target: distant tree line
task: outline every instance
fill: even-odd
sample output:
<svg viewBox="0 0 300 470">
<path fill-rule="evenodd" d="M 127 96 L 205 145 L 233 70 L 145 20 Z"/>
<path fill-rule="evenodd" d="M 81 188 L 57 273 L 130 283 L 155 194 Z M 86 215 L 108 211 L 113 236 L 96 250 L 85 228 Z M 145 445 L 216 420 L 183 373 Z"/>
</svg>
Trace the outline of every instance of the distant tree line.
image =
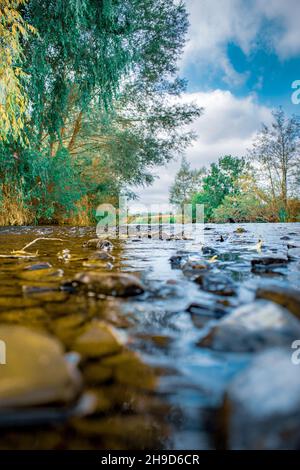
<svg viewBox="0 0 300 470">
<path fill-rule="evenodd" d="M 229 221 L 252 222 L 300 221 L 300 125 L 299 116 L 287 117 L 281 108 L 273 112 L 273 121 L 270 127 L 263 124 L 262 128 L 257 134 L 247 155 L 241 158 L 229 155 L 219 158 L 218 163 L 212 163 L 209 167 L 198 170 L 193 170 L 185 158 L 170 190 L 170 202 L 178 207 L 186 203 L 204 204 L 205 221 L 225 222 Z"/>
</svg>

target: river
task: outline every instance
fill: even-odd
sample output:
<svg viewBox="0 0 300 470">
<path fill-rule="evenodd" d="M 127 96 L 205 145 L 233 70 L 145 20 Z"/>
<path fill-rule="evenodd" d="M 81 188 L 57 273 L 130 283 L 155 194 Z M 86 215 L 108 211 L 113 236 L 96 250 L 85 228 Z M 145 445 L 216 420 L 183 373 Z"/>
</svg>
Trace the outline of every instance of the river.
<svg viewBox="0 0 300 470">
<path fill-rule="evenodd" d="M 98 318 L 113 328 L 127 353 L 137 353 L 118 366 L 118 375 L 103 374 L 102 358 L 82 357 L 79 365 L 84 381 L 84 390 L 96 394 L 98 407 L 91 415 L 61 420 L 50 419 L 42 424 L 30 422 L 30 414 L 26 426 L 2 424 L 0 449 L 136 449 L 212 449 L 216 447 L 215 426 L 216 411 L 222 402 L 227 383 L 249 360 L 249 353 L 230 353 L 215 351 L 199 344 L 221 317 L 239 305 L 252 301 L 257 286 L 271 281 L 298 289 L 300 284 L 299 260 L 294 260 L 271 271 L 253 272 L 250 261 L 260 252 L 257 242 L 262 239 L 262 253 L 286 254 L 288 242 L 300 244 L 300 224 L 227 224 L 221 225 L 207 224 L 203 232 L 204 246 L 211 249 L 202 254 L 199 239 L 165 240 L 133 237 L 128 239 L 111 240 L 114 246 L 111 254 L 115 259 L 108 262 L 95 261 L 93 250 L 82 247 L 83 243 L 96 236 L 94 227 L 5 227 L 0 229 L 0 254 L 4 255 L 20 249 L 36 238 L 56 238 L 61 240 L 41 240 L 26 250 L 35 254 L 35 259 L 0 258 L 0 323 L 21 325 L 49 333 L 63 343 L 67 352 L 70 348 L 70 336 L 76 335 L 76 330 Z M 80 272 L 92 271 L 104 272 L 129 272 L 137 276 L 146 287 L 145 294 L 127 299 L 78 293 L 62 288 Z M 212 264 L 216 283 L 220 280 L 220 286 L 210 292 L 195 283 L 193 275 L 169 260 L 180 251 L 192 259 L 200 256 Z M 64 249 L 70 250 L 70 257 L 60 255 Z M 38 263 L 41 269 L 27 270 Z M 195 233 L 200 234 L 204 227 L 198 226 Z M 42 271 L 50 263 L 52 271 Z M 228 282 L 233 292 L 226 292 Z M 237 227 L 244 227 L 244 231 L 236 232 Z"/>
</svg>

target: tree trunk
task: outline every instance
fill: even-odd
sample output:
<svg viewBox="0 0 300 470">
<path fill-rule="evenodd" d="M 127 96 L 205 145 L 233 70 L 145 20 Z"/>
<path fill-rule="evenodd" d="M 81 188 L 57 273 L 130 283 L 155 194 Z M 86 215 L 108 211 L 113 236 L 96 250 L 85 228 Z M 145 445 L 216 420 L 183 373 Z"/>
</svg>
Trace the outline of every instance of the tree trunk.
<svg viewBox="0 0 300 470">
<path fill-rule="evenodd" d="M 81 128 L 83 112 L 81 111 L 78 116 L 75 122 L 72 135 L 68 146 L 68 150 L 71 152 L 75 145 L 76 139 L 77 136 Z"/>
</svg>

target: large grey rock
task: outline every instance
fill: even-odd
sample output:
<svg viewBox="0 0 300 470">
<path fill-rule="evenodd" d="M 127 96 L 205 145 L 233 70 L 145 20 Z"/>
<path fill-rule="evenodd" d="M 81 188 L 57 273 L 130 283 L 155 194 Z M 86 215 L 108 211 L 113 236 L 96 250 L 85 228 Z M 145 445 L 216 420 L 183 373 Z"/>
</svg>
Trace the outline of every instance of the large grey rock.
<svg viewBox="0 0 300 470">
<path fill-rule="evenodd" d="M 219 323 L 199 344 L 216 350 L 232 352 L 245 352 L 258 351 L 268 347 L 277 346 L 285 346 L 289 347 L 293 341 L 300 338 L 300 322 L 287 310 L 275 303 L 263 300 L 256 300 L 258 301 L 238 307 L 234 311 L 223 318 Z"/>
<path fill-rule="evenodd" d="M 277 449 L 300 449 L 300 367 L 293 364 L 291 360 L 291 350 L 287 349 L 273 349 L 257 355 L 251 365 L 242 372 L 238 374 L 228 388 L 223 406 L 223 418 L 225 418 L 225 432 L 228 448 L 233 449 Z"/>
<path fill-rule="evenodd" d="M 270 300 L 277 303 L 286 308 L 300 318 L 300 290 L 283 285 L 275 283 L 273 284 L 269 283 L 264 286 L 259 287 L 256 292 L 256 297 L 258 298 Z"/>
</svg>

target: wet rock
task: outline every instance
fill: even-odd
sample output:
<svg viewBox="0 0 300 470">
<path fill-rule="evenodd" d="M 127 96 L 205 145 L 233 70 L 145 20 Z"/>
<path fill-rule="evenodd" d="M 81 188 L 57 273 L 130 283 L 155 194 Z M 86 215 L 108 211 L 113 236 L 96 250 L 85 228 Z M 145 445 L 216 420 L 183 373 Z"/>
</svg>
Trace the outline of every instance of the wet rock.
<svg viewBox="0 0 300 470">
<path fill-rule="evenodd" d="M 39 264 L 30 266 L 18 274 L 18 277 L 23 280 L 34 281 L 55 280 L 59 279 L 64 275 L 63 270 L 59 269 L 53 268 L 48 263 Z"/>
<path fill-rule="evenodd" d="M 97 239 L 91 239 L 85 242 L 84 242 L 82 246 L 85 248 L 89 248 L 106 251 L 112 251 L 113 247 L 113 244 L 108 240 L 96 238 Z"/>
<path fill-rule="evenodd" d="M 28 286 L 24 285 L 22 288 L 24 295 L 30 296 L 31 299 L 35 299 L 42 303 L 43 302 L 50 302 L 61 303 L 66 301 L 69 297 L 67 293 L 55 288 L 48 286 L 42 286 L 44 287 L 36 286 Z"/>
<path fill-rule="evenodd" d="M 180 268 L 182 263 L 185 258 L 184 255 L 178 254 L 171 256 L 169 260 L 171 264 L 172 268 Z"/>
<path fill-rule="evenodd" d="M 262 286 L 257 289 L 256 294 L 256 298 L 269 300 L 277 303 L 286 308 L 300 318 L 300 290 L 295 289 L 284 285 L 276 284 L 267 284 L 266 286 Z"/>
<path fill-rule="evenodd" d="M 239 234 L 245 233 L 248 231 L 243 227 L 239 227 L 233 232 Z"/>
<path fill-rule="evenodd" d="M 222 318 L 227 312 L 226 308 L 219 305 L 219 306 L 215 304 L 211 305 L 205 305 L 196 303 L 192 303 L 186 310 L 189 314 L 190 312 L 191 319 L 193 323 L 196 328 L 202 328 L 208 322 L 212 320 L 216 320 Z"/>
<path fill-rule="evenodd" d="M 103 359 L 102 366 L 111 368 L 113 372 L 113 376 L 116 382 L 129 386 L 146 390 L 151 390 L 155 389 L 157 383 L 157 379 L 153 370 L 151 367 L 144 363 L 136 353 L 129 351 L 124 351 L 122 353 Z"/>
<path fill-rule="evenodd" d="M 37 307 L 32 307 L 28 308 L 13 310 L 8 310 L 6 313 L 5 311 L 0 313 L 0 322 L 3 323 L 17 325 L 21 325 L 44 330 L 49 322 L 49 319 L 45 310 L 41 308 Z"/>
<path fill-rule="evenodd" d="M 100 402 L 100 408 L 104 407 L 109 400 L 110 404 L 110 408 L 115 411 L 118 410 L 122 411 L 126 410 L 126 412 L 147 414 L 151 413 L 151 416 L 156 416 L 160 418 L 163 416 L 167 416 L 170 411 L 170 406 L 159 398 L 145 391 L 120 384 L 107 384 L 101 387 L 101 392 L 99 389 L 93 390 L 96 394 Z"/>
<path fill-rule="evenodd" d="M 53 320 L 52 325 L 52 329 L 55 335 L 70 349 L 75 340 L 84 330 L 86 323 L 86 315 L 78 313 L 70 313 L 68 315 L 59 317 Z M 72 304 L 71 312 L 74 311 L 74 305 Z"/>
<path fill-rule="evenodd" d="M 94 321 L 89 324 L 87 324 L 82 333 L 77 337 L 72 345 L 72 349 L 78 352 L 85 357 L 89 357 L 92 358 L 115 354 L 122 349 L 122 345 L 115 331 L 110 326 L 103 322 L 99 321 Z"/>
<path fill-rule="evenodd" d="M 36 332 L 22 326 L 0 325 L 0 338 L 7 346 L 7 364 L 1 368 L 0 395 L 0 409 L 41 405 L 53 403 L 65 404 L 74 400 L 78 395 L 81 388 L 81 382 L 79 373 L 74 366 L 68 363 L 64 357 L 62 348 L 59 342 L 50 336 Z"/>
<path fill-rule="evenodd" d="M 85 248 L 99 249 L 101 241 L 101 240 L 97 238 L 95 239 L 91 239 L 83 243 L 82 247 Z"/>
<path fill-rule="evenodd" d="M 283 255 L 269 255 L 267 256 L 262 256 L 254 258 L 251 261 L 252 266 L 259 265 L 279 265 L 286 264 L 288 261 L 287 257 Z"/>
<path fill-rule="evenodd" d="M 253 449 L 262 450 L 269 450 L 300 449 L 299 421 L 300 417 L 300 374 L 291 360 L 291 352 L 287 349 L 272 349 L 256 356 L 251 365 L 234 379 L 228 388 L 222 411 L 225 418 L 227 447 L 231 449 L 249 450 Z"/>
<path fill-rule="evenodd" d="M 57 254 L 58 259 L 63 261 L 67 261 L 71 260 L 72 256 L 70 250 L 68 249 L 63 249 L 62 251 Z"/>
<path fill-rule="evenodd" d="M 183 263 L 182 268 L 183 272 L 186 274 L 193 274 L 202 273 L 205 271 L 209 271 L 212 267 L 211 263 L 203 259 L 190 258 Z"/>
<path fill-rule="evenodd" d="M 216 327 L 199 343 L 201 346 L 210 347 L 217 351 L 240 352 L 245 352 L 258 351 L 268 347 L 277 346 L 286 346 L 290 348 L 291 343 L 296 339 L 300 338 L 300 322 L 287 310 L 275 303 L 264 300 L 256 300 L 258 301 L 238 307 L 222 319 Z"/>
<path fill-rule="evenodd" d="M 101 241 L 98 246 L 99 249 L 105 251 L 112 251 L 113 249 L 113 244 L 108 240 L 101 240 Z"/>
<path fill-rule="evenodd" d="M 94 260 L 105 261 L 114 262 L 114 260 L 115 258 L 106 251 L 96 251 L 90 258 L 89 260 Z"/>
<path fill-rule="evenodd" d="M 108 273 L 88 272 L 76 274 L 73 284 L 80 289 L 97 294 L 120 297 L 127 297 L 139 295 L 143 293 L 145 289 L 141 281 L 136 276 L 124 273 Z"/>
<path fill-rule="evenodd" d="M 42 263 L 37 263 L 26 267 L 24 270 L 27 271 L 34 271 L 48 269 L 53 267 L 50 263 L 46 262 L 40 262 Z"/>
<path fill-rule="evenodd" d="M 95 385 L 96 384 L 101 384 L 106 382 L 112 379 L 113 375 L 113 371 L 111 367 L 105 366 L 102 365 L 101 362 L 92 362 L 86 364 L 83 370 L 83 374 L 86 381 L 91 384 Z"/>
<path fill-rule="evenodd" d="M 141 333 L 139 333 L 135 335 L 135 337 L 140 339 L 143 341 L 143 345 L 148 342 L 150 342 L 155 345 L 155 347 L 163 349 L 167 349 L 170 345 L 173 339 L 169 336 L 161 334 Z"/>
<path fill-rule="evenodd" d="M 114 266 L 110 263 L 107 263 L 107 262 L 95 259 L 91 259 L 86 261 L 85 260 L 82 264 L 84 268 L 85 267 L 91 269 L 99 269 L 103 271 L 105 269 L 110 269 Z"/>
<path fill-rule="evenodd" d="M 217 250 L 213 248 L 208 246 L 204 246 L 203 248 L 202 246 L 202 252 L 205 256 L 206 254 L 210 255 L 217 255 L 219 253 L 218 250 Z"/>
<path fill-rule="evenodd" d="M 293 260 L 293 259 L 297 260 L 300 259 L 300 248 L 292 248 L 288 250 L 288 258 Z"/>
<path fill-rule="evenodd" d="M 20 309 L 39 305 L 41 303 L 36 299 L 31 298 L 15 297 L 0 297 L 0 310 L 4 310 L 15 309 L 20 308 Z"/>
<path fill-rule="evenodd" d="M 196 283 L 200 285 L 203 290 L 217 295 L 224 296 L 231 296 L 235 294 L 235 287 L 231 280 L 225 275 L 219 274 L 210 273 L 198 276 L 195 280 Z"/>
<path fill-rule="evenodd" d="M 282 240 L 290 240 L 290 237 L 288 236 L 283 236 L 279 239 Z"/>
<path fill-rule="evenodd" d="M 287 244 L 287 248 L 290 249 L 296 248 L 300 248 L 300 243 L 298 242 L 293 241 L 293 242 Z"/>
<path fill-rule="evenodd" d="M 251 260 L 252 272 L 264 272 L 272 270 L 277 268 L 280 267 L 286 266 L 288 262 L 288 258 L 286 256 L 282 255 L 277 255 L 273 254 L 275 255 L 268 255 L 266 256 L 264 255 L 256 257 Z"/>
<path fill-rule="evenodd" d="M 125 416 L 119 415 L 115 415 L 103 418 L 87 419 L 74 421 L 75 428 L 83 435 L 94 436 L 96 437 L 101 436 L 101 443 L 104 438 L 105 448 L 116 449 L 137 449 L 144 450 L 148 449 L 159 448 L 161 442 L 167 439 L 168 433 L 168 428 L 162 423 L 156 423 L 151 416 L 134 414 Z"/>
</svg>

